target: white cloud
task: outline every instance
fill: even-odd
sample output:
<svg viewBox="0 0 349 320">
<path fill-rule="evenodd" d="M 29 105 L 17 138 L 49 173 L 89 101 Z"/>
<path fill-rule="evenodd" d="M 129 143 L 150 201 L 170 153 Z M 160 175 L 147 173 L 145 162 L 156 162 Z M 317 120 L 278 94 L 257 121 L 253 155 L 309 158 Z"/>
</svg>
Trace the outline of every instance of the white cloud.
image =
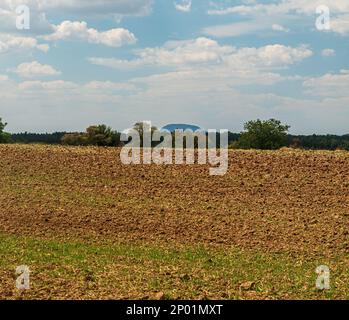
<svg viewBox="0 0 349 320">
<path fill-rule="evenodd" d="M 186 12 L 190 12 L 191 10 L 192 4 L 192 0 L 182 0 L 180 3 L 176 2 L 174 3 L 175 7 L 178 11 Z"/>
<path fill-rule="evenodd" d="M 97 30 L 92 28 L 88 28 L 87 23 L 83 21 L 81 22 L 76 21 L 74 22 L 69 21 L 65 21 L 60 24 L 54 27 L 55 32 L 42 38 L 48 41 L 63 40 L 78 40 L 85 41 L 96 44 L 101 44 L 112 47 L 118 47 L 122 46 L 126 44 L 134 44 L 137 40 L 133 33 L 125 29 L 121 28 L 113 29 L 106 31 L 101 32 Z"/>
<path fill-rule="evenodd" d="M 279 43 L 274 45 L 268 45 L 263 47 L 257 48 L 243 48 L 238 50 L 237 53 L 232 55 L 228 57 L 228 62 L 232 65 L 238 66 L 245 65 L 251 68 L 281 68 L 286 67 L 293 64 L 301 61 L 312 56 L 313 52 L 306 46 L 302 46 L 294 48 L 289 46 L 280 45 Z"/>
<path fill-rule="evenodd" d="M 146 65 L 144 61 L 140 59 L 134 60 L 124 60 L 112 58 L 105 58 L 91 57 L 87 59 L 91 64 L 122 70 L 128 69 L 132 69 Z"/>
<path fill-rule="evenodd" d="M 120 83 L 108 81 L 93 81 L 82 84 L 79 84 L 71 81 L 57 80 L 47 81 L 34 80 L 30 81 L 26 81 L 22 82 L 17 85 L 16 90 L 21 90 L 22 93 L 34 93 L 38 95 L 53 91 L 57 91 L 58 92 L 64 90 L 66 94 L 70 95 L 82 95 L 82 96 L 99 94 L 100 95 L 107 94 L 111 94 L 121 92 L 133 92 L 137 90 L 137 88 L 134 84 L 126 82 L 127 83 Z M 3 80 L 9 80 L 7 78 Z"/>
<path fill-rule="evenodd" d="M 323 51 L 322 49 L 321 55 L 324 57 L 332 57 L 336 55 L 336 53 L 334 49 L 324 49 Z"/>
<path fill-rule="evenodd" d="M 133 68 L 147 65 L 172 67 L 178 69 L 191 69 L 197 66 L 225 66 L 235 70 L 244 69 L 253 70 L 257 68 L 279 68 L 286 67 L 309 57 L 314 53 L 307 46 L 302 46 L 295 48 L 278 44 L 265 46 L 258 48 L 243 48 L 237 49 L 231 46 L 221 45 L 216 41 L 206 38 L 201 37 L 196 39 L 184 41 L 173 41 L 165 43 L 164 47 L 149 48 L 135 51 L 137 58 L 133 60 L 124 60 L 109 58 L 89 58 L 89 61 L 94 64 L 119 69 Z"/>
<path fill-rule="evenodd" d="M 49 14 L 68 14 L 81 17 L 92 17 L 101 16 L 101 17 L 116 16 L 144 15 L 150 13 L 154 0 L 96 0 L 92 1 L 82 0 L 0 0 L 0 8 L 8 9 L 12 10 L 19 5 L 28 5 L 32 11 L 41 12 L 45 12 Z"/>
<path fill-rule="evenodd" d="M 62 80 L 44 81 L 35 80 L 22 82 L 18 84 L 13 81 L 9 80 L 0 87 L 0 93 L 3 94 L 2 90 L 13 100 L 11 105 L 16 105 L 18 100 L 24 100 L 26 105 L 38 106 L 43 105 L 54 105 L 52 112 L 54 113 L 68 106 L 75 110 L 82 106 L 92 105 L 97 109 L 101 110 L 105 104 L 111 106 L 124 102 L 125 96 L 134 95 L 139 90 L 133 83 L 120 83 L 108 81 L 93 81 L 81 84 L 75 82 Z M 85 116 L 89 117 L 88 109 L 84 108 L 83 112 Z M 71 118 L 67 119 L 68 123 Z M 78 113 L 76 116 L 79 118 Z"/>
<path fill-rule="evenodd" d="M 140 58 L 147 63 L 168 66 L 176 66 L 196 64 L 217 63 L 221 61 L 221 57 L 234 51 L 234 48 L 230 46 L 221 46 L 215 41 L 208 38 L 201 37 L 196 39 L 184 41 L 170 41 L 160 48 L 147 48 L 143 50 L 139 50 L 137 54 Z"/>
<path fill-rule="evenodd" d="M 34 61 L 27 63 L 23 63 L 17 66 L 17 67 L 13 72 L 21 76 L 22 77 L 30 78 L 34 77 L 51 76 L 56 76 L 61 74 L 61 72 L 56 70 L 52 66 L 48 65 L 43 65 L 36 61 Z"/>
<path fill-rule="evenodd" d="M 347 14 L 340 15 L 335 18 L 331 20 L 331 27 L 330 31 L 332 31 L 340 34 L 344 36 L 347 35 L 349 35 L 349 13 Z"/>
<path fill-rule="evenodd" d="M 230 14 L 253 15 L 269 15 L 267 16 L 285 14 L 291 13 L 300 14 L 314 15 L 315 11 L 318 6 L 324 5 L 329 7 L 331 12 L 336 13 L 341 13 L 349 11 L 349 4 L 347 0 L 282 0 L 282 1 L 270 3 L 259 3 L 259 1 L 252 1 L 250 5 L 239 5 L 237 6 L 216 8 L 208 11 L 208 15 L 225 15 Z"/>
<path fill-rule="evenodd" d="M 0 34 L 0 53 L 21 52 L 35 49 L 41 51 L 46 52 L 49 50 L 49 46 L 46 44 L 39 44 L 37 40 L 35 38 L 29 37 L 24 37 L 14 36 L 6 34 Z"/>
<path fill-rule="evenodd" d="M 331 15 L 331 31 L 344 35 L 349 34 L 349 2 L 346 0 L 283 0 L 278 2 L 268 3 L 257 1 L 252 1 L 246 4 L 227 7 L 215 5 L 213 9 L 208 10 L 208 15 L 238 15 L 248 20 L 237 23 L 224 25 L 212 26 L 205 29 L 205 34 L 221 37 L 233 36 L 266 30 L 266 20 L 274 22 L 273 30 L 279 31 L 283 31 L 278 27 L 285 24 L 289 27 L 308 26 L 309 30 L 314 28 L 314 23 L 316 16 L 315 12 L 317 7 L 325 5 L 329 7 Z M 288 29 L 283 26 L 282 28 Z"/>
<path fill-rule="evenodd" d="M 281 25 L 277 24 L 273 24 L 272 27 L 273 30 L 276 31 L 285 32 L 289 32 L 290 30 L 286 28 Z"/>
<path fill-rule="evenodd" d="M 84 85 L 84 88 L 93 91 L 95 90 L 100 92 L 101 91 L 105 91 L 109 92 L 116 91 L 133 91 L 137 90 L 136 86 L 130 83 L 117 83 L 109 81 L 92 81 Z"/>
<path fill-rule="evenodd" d="M 303 85 L 306 89 L 308 94 L 325 97 L 348 97 L 349 79 L 349 70 L 343 70 L 338 74 L 326 74 L 320 77 L 307 79 L 307 80 L 303 82 Z"/>
<path fill-rule="evenodd" d="M 180 67 L 190 66 L 194 64 L 216 63 L 220 62 L 223 55 L 233 52 L 234 48 L 230 46 L 220 46 L 216 41 L 206 38 L 201 37 L 193 40 L 179 41 L 168 41 L 163 47 L 147 48 L 140 50 L 135 50 L 135 54 L 139 57 L 133 60 L 127 60 L 95 58 L 90 58 L 89 61 L 94 64 L 107 66 L 118 69 L 131 68 L 147 65 L 167 66 Z"/>
<path fill-rule="evenodd" d="M 216 25 L 204 28 L 202 32 L 206 35 L 219 38 L 230 37 L 234 37 L 249 34 L 251 34 L 267 29 L 271 27 L 264 21 L 256 21 L 248 20 L 250 21 L 239 22 L 228 24 Z"/>
<path fill-rule="evenodd" d="M 73 90 L 78 89 L 78 85 L 72 82 L 60 80 L 56 80 L 54 81 L 27 81 L 23 82 L 18 85 L 18 89 L 25 93 L 26 92 L 34 91 L 35 93 L 39 95 L 39 94 L 43 95 L 45 92 L 52 91 Z"/>
</svg>

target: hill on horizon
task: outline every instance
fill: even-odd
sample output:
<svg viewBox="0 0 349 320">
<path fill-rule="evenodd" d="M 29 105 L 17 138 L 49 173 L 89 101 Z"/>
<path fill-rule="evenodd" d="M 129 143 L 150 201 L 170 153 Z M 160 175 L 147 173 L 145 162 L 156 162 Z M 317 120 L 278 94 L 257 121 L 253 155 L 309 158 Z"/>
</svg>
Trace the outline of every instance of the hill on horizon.
<svg viewBox="0 0 349 320">
<path fill-rule="evenodd" d="M 174 132 L 176 130 L 182 130 L 184 131 L 188 129 L 194 131 L 201 130 L 201 128 L 199 126 L 187 124 L 169 124 L 161 128 L 161 130 L 167 130 L 171 132 Z"/>
</svg>

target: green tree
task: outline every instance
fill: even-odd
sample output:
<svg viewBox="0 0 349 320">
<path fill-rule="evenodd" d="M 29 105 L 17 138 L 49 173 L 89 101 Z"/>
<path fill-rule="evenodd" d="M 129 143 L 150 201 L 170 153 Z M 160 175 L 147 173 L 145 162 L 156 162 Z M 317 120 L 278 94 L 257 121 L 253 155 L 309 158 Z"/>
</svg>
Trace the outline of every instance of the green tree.
<svg viewBox="0 0 349 320">
<path fill-rule="evenodd" d="M 0 143 L 7 143 L 11 142 L 11 135 L 8 133 L 4 132 L 4 130 L 7 125 L 8 124 L 4 122 L 3 123 L 2 118 L 0 118 Z"/>
<path fill-rule="evenodd" d="M 86 132 L 88 144 L 92 145 L 101 146 L 112 146 L 116 144 L 117 138 L 117 134 L 111 128 L 106 126 L 107 125 L 99 125 L 97 126 L 90 126 L 90 127 L 86 129 Z"/>
<path fill-rule="evenodd" d="M 241 132 L 241 136 L 236 145 L 236 147 L 244 149 L 255 149 L 270 150 L 274 150 L 278 149 L 287 145 L 288 141 L 287 136 L 290 126 L 283 124 L 278 120 L 272 119 L 264 121 L 257 119 L 259 120 L 251 121 L 247 122 L 244 126 L 245 132 Z"/>
<path fill-rule="evenodd" d="M 138 131 L 140 138 L 141 147 L 143 147 L 143 142 L 144 132 L 150 131 L 151 129 L 151 136 L 153 136 L 153 134 L 157 129 L 158 131 L 157 127 L 153 126 L 152 126 L 150 130 L 150 125 L 146 122 L 138 122 L 132 126 L 135 131 Z M 152 142 L 152 146 L 155 146 L 157 143 Z"/>
</svg>

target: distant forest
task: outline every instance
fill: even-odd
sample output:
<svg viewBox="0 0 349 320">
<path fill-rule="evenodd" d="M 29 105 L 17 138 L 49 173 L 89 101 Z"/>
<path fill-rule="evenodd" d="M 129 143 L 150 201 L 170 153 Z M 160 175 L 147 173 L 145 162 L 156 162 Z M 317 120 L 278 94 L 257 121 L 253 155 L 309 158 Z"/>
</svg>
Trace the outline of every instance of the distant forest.
<svg viewBox="0 0 349 320">
<path fill-rule="evenodd" d="M 45 134 L 31 133 L 25 132 L 23 133 L 11 134 L 11 139 L 13 143 L 18 143 L 29 144 L 33 143 L 50 144 L 61 144 L 62 139 L 66 133 L 66 132 L 44 133 Z"/>
<path fill-rule="evenodd" d="M 311 135 L 307 136 L 303 135 L 287 135 L 288 142 L 288 146 L 291 147 L 308 149 L 321 150 L 333 150 L 340 149 L 349 150 L 349 134 L 341 136 L 335 135 Z M 64 136 L 66 136 L 67 132 L 60 132 L 40 134 L 24 132 L 24 133 L 11 134 L 13 144 L 14 143 L 30 144 L 34 143 L 45 144 L 61 144 Z M 233 144 L 234 142 L 238 141 L 242 134 L 234 133 L 229 133 L 229 144 Z"/>
</svg>

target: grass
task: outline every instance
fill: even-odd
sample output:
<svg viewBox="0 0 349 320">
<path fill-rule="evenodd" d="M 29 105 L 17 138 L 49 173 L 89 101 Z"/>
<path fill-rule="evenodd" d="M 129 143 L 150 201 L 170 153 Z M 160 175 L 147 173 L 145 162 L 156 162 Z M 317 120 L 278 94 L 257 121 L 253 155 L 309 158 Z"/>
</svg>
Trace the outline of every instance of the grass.
<svg viewBox="0 0 349 320">
<path fill-rule="evenodd" d="M 243 251 L 233 248 L 222 250 L 202 246 L 160 247 L 145 245 L 103 244 L 69 243 L 57 241 L 39 240 L 22 237 L 9 236 L 2 234 L 0 238 L 0 297 L 12 299 L 37 299 L 41 298 L 56 299 L 92 298 L 153 299 L 158 292 L 163 292 L 164 298 L 173 299 L 296 299 L 344 299 L 348 298 L 348 274 L 346 267 L 348 261 L 333 259 L 329 261 L 301 260 L 282 254 L 266 254 L 249 251 Z M 315 288 L 316 275 L 315 268 L 322 264 L 328 264 L 332 270 L 331 290 L 321 292 Z M 24 292 L 15 289 L 14 271 L 17 265 L 28 265 L 31 271 L 31 289 Z"/>
</svg>

